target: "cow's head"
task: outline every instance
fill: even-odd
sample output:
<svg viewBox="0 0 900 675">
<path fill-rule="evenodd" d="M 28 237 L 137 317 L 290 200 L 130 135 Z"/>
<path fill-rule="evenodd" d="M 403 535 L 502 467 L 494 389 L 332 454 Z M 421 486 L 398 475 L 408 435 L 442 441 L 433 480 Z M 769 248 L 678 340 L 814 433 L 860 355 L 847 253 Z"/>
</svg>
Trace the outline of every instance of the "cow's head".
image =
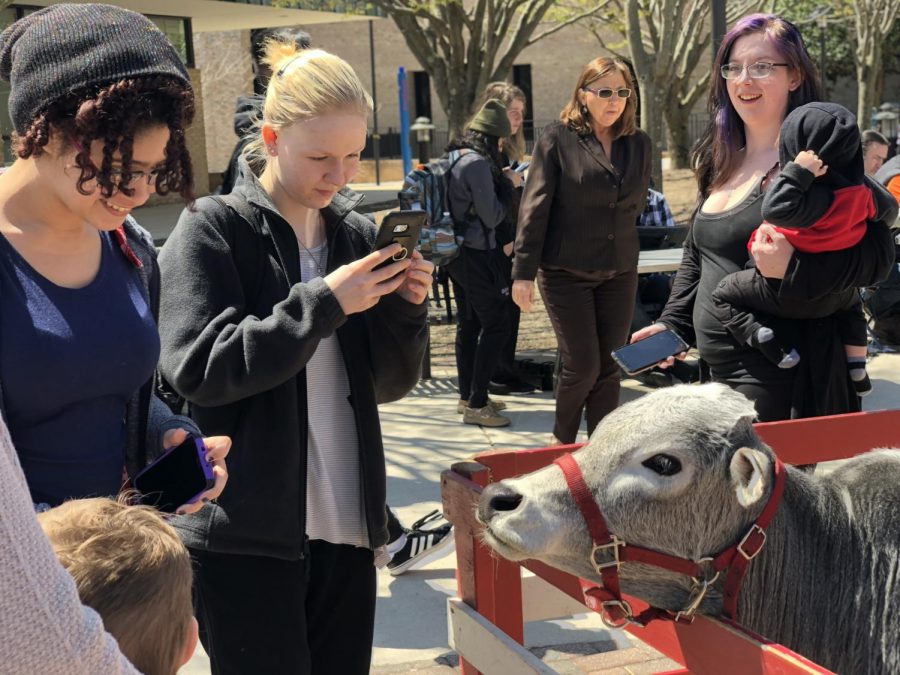
<svg viewBox="0 0 900 675">
<path fill-rule="evenodd" d="M 679 386 L 656 391 L 616 409 L 600 423 L 587 445 L 574 455 L 612 533 L 625 542 L 694 560 L 712 555 L 735 543 L 764 507 L 770 492 L 772 453 L 755 434 L 752 423 L 756 415 L 752 402 L 723 385 L 714 384 L 699 386 Z M 484 526 L 484 540 L 503 556 L 511 560 L 536 559 L 585 578 L 600 580 L 590 562 L 591 536 L 560 469 L 554 465 L 528 475 L 490 485 L 485 490 L 478 506 L 478 519 Z M 662 607 L 681 608 L 691 587 L 688 578 L 642 565 L 625 564 L 620 571 L 624 590 Z"/>
</svg>

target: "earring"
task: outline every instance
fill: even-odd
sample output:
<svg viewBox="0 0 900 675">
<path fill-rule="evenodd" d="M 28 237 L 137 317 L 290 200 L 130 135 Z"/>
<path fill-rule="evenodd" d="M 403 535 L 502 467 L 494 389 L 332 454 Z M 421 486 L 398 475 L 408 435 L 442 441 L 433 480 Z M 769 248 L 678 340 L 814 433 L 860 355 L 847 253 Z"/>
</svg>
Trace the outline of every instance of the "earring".
<svg viewBox="0 0 900 675">
<path fill-rule="evenodd" d="M 274 146 L 267 146 L 267 150 L 269 155 L 274 156 L 277 154 L 276 150 Z"/>
<path fill-rule="evenodd" d="M 585 117 L 585 118 L 589 116 L 589 111 L 586 105 L 582 105 L 580 109 L 580 111 L 583 117 Z"/>
</svg>

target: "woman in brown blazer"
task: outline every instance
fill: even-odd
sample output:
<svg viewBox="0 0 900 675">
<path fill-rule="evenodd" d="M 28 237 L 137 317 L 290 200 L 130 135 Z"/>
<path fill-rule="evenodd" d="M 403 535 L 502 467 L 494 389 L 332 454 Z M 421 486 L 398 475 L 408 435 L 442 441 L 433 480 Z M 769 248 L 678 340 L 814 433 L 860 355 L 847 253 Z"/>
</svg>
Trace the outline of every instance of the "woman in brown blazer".
<svg viewBox="0 0 900 675">
<path fill-rule="evenodd" d="M 639 245 L 635 221 L 645 205 L 650 177 L 651 139 L 635 125 L 636 100 L 629 68 L 622 60 L 600 57 L 585 65 L 571 99 L 556 122 L 545 129 L 536 145 L 521 206 L 513 267 L 513 299 L 524 312 L 533 306 L 535 276 L 552 323 L 563 361 L 557 391 L 553 443 L 575 443 L 583 412 L 586 418 L 588 435 L 618 403 L 620 374 L 609 352 L 627 342 L 636 293 Z"/>
</svg>

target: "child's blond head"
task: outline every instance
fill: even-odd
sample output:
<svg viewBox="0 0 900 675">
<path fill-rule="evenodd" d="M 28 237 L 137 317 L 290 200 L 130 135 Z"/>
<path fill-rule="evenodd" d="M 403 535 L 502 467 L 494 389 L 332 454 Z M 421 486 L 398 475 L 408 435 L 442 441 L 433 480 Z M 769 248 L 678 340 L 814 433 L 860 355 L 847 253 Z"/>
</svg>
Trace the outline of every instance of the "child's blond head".
<svg viewBox="0 0 900 675">
<path fill-rule="evenodd" d="M 122 651 L 140 672 L 150 675 L 173 675 L 180 666 L 189 641 L 193 642 L 195 632 L 191 599 L 192 571 L 189 553 L 174 530 L 157 511 L 149 507 L 128 505 L 106 498 L 70 501 L 37 516 L 62 564 L 75 580 L 81 601 L 99 613 L 106 629 L 115 637 Z"/>
</svg>

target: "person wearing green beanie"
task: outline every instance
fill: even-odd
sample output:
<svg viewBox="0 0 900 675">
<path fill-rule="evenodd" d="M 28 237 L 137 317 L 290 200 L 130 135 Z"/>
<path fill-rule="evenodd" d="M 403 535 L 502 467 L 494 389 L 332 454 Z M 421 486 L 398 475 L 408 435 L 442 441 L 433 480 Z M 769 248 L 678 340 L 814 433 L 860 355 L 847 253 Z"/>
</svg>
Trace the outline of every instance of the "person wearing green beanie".
<svg viewBox="0 0 900 675">
<path fill-rule="evenodd" d="M 489 99 L 483 105 L 470 122 L 467 128 L 471 131 L 477 131 L 489 136 L 500 138 L 505 138 L 511 134 L 511 126 L 508 119 L 506 107 L 502 102 L 497 99 Z"/>
<path fill-rule="evenodd" d="M 506 404 L 488 399 L 488 383 L 500 359 L 509 331 L 509 280 L 504 271 L 501 247 L 497 239 L 497 229 L 508 221 L 514 221 L 514 187 L 502 170 L 504 164 L 499 146 L 500 139 L 510 136 L 511 130 L 505 105 L 497 99 L 489 99 L 479 109 L 462 135 L 448 146 L 453 164 L 448 178 L 448 198 L 453 221 L 465 225 L 465 236 L 460 256 L 448 266 L 458 310 L 456 356 L 460 398 L 457 409 L 463 416 L 464 423 L 492 427 L 510 425 L 510 419 L 500 414 Z"/>
</svg>

